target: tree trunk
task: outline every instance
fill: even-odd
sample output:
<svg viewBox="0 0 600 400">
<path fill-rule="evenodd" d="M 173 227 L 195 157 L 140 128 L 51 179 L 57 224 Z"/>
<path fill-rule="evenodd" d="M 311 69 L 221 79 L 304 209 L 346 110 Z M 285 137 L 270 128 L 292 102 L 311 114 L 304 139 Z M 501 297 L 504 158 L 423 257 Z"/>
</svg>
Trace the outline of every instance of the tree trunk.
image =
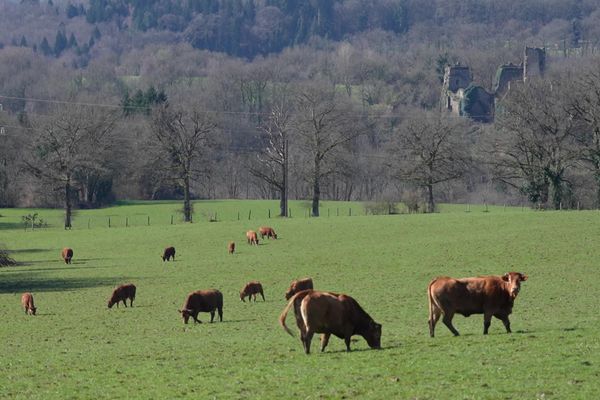
<svg viewBox="0 0 600 400">
<path fill-rule="evenodd" d="M 433 185 L 432 183 L 428 183 L 426 187 L 427 191 L 427 212 L 432 214 L 435 210 L 435 205 L 433 193 Z"/>
<path fill-rule="evenodd" d="M 313 187 L 312 210 L 312 217 L 319 217 L 319 211 L 320 189 L 320 159 L 317 154 L 314 161 L 314 172 Z"/>
<path fill-rule="evenodd" d="M 72 212 L 71 195 L 70 197 L 71 189 L 71 184 L 70 175 L 68 175 L 66 180 L 65 187 L 65 212 L 64 229 L 71 229 L 72 227 L 71 218 L 72 220 Z"/>
<path fill-rule="evenodd" d="M 190 180 L 189 175 L 186 174 L 184 177 L 184 221 L 186 222 L 190 222 L 191 220 L 191 215 L 192 209 L 191 211 L 190 194 Z"/>
<path fill-rule="evenodd" d="M 283 148 L 284 157 L 282 165 L 282 186 L 280 192 L 280 217 L 288 217 L 288 144 L 287 139 L 284 139 L 284 150 Z"/>
</svg>

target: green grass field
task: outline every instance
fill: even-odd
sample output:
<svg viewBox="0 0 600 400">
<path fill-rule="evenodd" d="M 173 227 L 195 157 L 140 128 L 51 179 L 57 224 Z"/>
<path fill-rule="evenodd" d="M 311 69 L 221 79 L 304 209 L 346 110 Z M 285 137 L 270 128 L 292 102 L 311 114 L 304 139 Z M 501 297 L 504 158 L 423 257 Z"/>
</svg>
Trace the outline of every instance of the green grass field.
<svg viewBox="0 0 600 400">
<path fill-rule="evenodd" d="M 255 398 L 548 399 L 594 399 L 600 395 L 600 322 L 599 309 L 600 211 L 536 212 L 514 208 L 472 207 L 468 214 L 463 206 L 445 207 L 437 214 L 303 218 L 301 203 L 292 219 L 266 218 L 269 207 L 274 216 L 278 202 L 225 201 L 196 203 L 197 223 L 169 225 L 179 203 L 131 203 L 101 210 L 80 211 L 70 232 L 57 227 L 24 231 L 19 217 L 34 210 L 0 209 L 0 240 L 23 265 L 0 269 L 0 399 L 156 398 Z M 317 288 L 351 294 L 376 321 L 383 324 L 382 350 L 370 350 L 363 338 L 356 337 L 348 354 L 342 340 L 333 337 L 325 354 L 318 352 L 318 338 L 313 339 L 313 354 L 305 356 L 298 338 L 289 337 L 276 321 L 285 304 L 283 296 L 292 278 L 312 276 Z M 511 318 L 513 334 L 506 334 L 501 322 L 493 319 L 489 336 L 482 336 L 483 316 L 455 317 L 454 323 L 462 336 L 454 338 L 441 322 L 433 339 L 428 336 L 426 286 L 436 275 L 467 276 L 504 273 L 511 270 L 527 273 L 530 279 L 523 284 Z M 208 314 L 200 314 L 203 325 L 184 325 L 177 311 L 190 291 L 216 287 L 224 293 L 224 323 L 208 323 Z M 139 289 L 133 308 L 107 309 L 106 302 L 114 286 L 131 281 Z M 241 303 L 238 293 L 244 282 L 260 279 L 265 289 L 266 302 Z M 252 248 L 245 243 L 245 230 L 272 225 L 280 237 Z M 112 217 L 143 216 L 134 226 L 93 224 L 87 229 L 87 220 L 103 220 Z M 26 316 L 20 306 L 20 296 L 25 290 L 34 293 L 38 316 Z M 163 263 L 159 256 L 166 245 L 177 247 L 177 262 Z M 74 248 L 73 265 L 65 265 L 58 256 L 64 246 Z M 208 223 L 198 215 L 201 208 L 218 212 L 220 222 Z M 43 218 L 60 218 L 60 210 L 37 210 Z M 225 248 L 231 239 L 237 243 L 237 253 L 230 256 Z M 356 207 L 356 216 L 361 204 L 329 204 L 338 208 Z M 287 324 L 296 329 L 291 315 Z M 151 226 L 142 223 L 151 215 Z M 252 221 L 246 215 L 252 207 Z"/>
</svg>

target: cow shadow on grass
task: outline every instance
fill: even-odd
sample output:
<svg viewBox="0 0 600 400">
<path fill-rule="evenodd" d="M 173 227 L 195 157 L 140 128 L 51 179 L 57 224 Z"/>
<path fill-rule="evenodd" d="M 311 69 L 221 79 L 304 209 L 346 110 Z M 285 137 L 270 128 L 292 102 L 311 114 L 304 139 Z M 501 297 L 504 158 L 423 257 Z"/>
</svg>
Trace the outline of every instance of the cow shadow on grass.
<svg viewBox="0 0 600 400">
<path fill-rule="evenodd" d="M 5 293 L 38 292 L 64 291 L 105 286 L 112 286 L 114 282 L 114 277 L 92 277 L 60 278 L 52 277 L 36 276 L 32 276 L 31 271 L 23 271 L 14 273 L 2 275 L 0 282 L 0 294 Z"/>
<path fill-rule="evenodd" d="M 361 352 L 367 352 L 371 351 L 376 352 L 388 350 L 396 349 L 401 347 L 400 344 L 392 344 L 394 345 L 383 346 L 379 349 L 373 349 L 369 347 L 353 348 L 351 349 L 350 353 Z M 344 349 L 332 350 L 326 349 L 326 351 L 322 353 L 325 354 L 329 353 L 332 354 L 349 353 Z M 320 348 L 320 343 L 314 343 L 318 345 L 318 352 L 321 353 Z"/>
<path fill-rule="evenodd" d="M 51 249 L 33 248 L 29 248 L 31 249 L 26 249 L 8 250 L 9 255 L 10 254 L 27 253 L 34 253 L 52 251 L 56 249 Z"/>
</svg>

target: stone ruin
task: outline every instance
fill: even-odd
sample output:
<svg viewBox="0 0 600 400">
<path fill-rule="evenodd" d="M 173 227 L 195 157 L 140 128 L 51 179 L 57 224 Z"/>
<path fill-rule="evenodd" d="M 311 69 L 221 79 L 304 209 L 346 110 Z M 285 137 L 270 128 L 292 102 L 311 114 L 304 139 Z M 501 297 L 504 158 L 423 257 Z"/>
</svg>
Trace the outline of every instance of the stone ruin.
<svg viewBox="0 0 600 400">
<path fill-rule="evenodd" d="M 473 83 L 470 67 L 458 64 L 445 67 L 441 103 L 442 110 L 470 118 L 480 123 L 490 123 L 494 121 L 496 103 L 500 101 L 510 89 L 511 83 L 524 82 L 531 78 L 543 76 L 545 70 L 546 52 L 544 48 L 525 47 L 524 60 L 519 66 L 511 63 L 499 66 L 496 75 L 492 93 L 481 86 Z"/>
</svg>

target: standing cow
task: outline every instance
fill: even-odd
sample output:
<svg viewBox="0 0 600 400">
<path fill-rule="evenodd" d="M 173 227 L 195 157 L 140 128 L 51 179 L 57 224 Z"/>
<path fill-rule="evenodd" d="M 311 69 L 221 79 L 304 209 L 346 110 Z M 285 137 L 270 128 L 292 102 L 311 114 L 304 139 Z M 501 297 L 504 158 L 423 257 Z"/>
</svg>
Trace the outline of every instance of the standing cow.
<svg viewBox="0 0 600 400">
<path fill-rule="evenodd" d="M 34 304 L 33 296 L 31 293 L 27 292 L 22 295 L 21 300 L 22 305 L 26 314 L 33 315 L 35 315 L 37 309 Z"/>
<path fill-rule="evenodd" d="M 221 323 L 223 319 L 223 296 L 221 292 L 214 289 L 209 290 L 201 290 L 190 293 L 186 299 L 181 310 L 178 310 L 181 314 L 185 324 L 187 324 L 190 317 L 194 319 L 195 323 L 202 323 L 197 317 L 199 312 L 209 312 L 211 316 L 210 322 L 212 323 L 217 309 Z"/>
<path fill-rule="evenodd" d="M 285 299 L 288 300 L 295 294 L 303 290 L 309 289 L 313 289 L 313 282 L 312 278 L 305 278 L 303 279 L 295 280 L 291 283 L 289 288 L 285 294 Z"/>
<path fill-rule="evenodd" d="M 285 321 L 289 310 L 294 307 L 297 325 L 300 331 L 302 343 L 306 354 L 310 353 L 311 342 L 314 333 L 321 333 L 321 351 L 324 351 L 332 334 L 340 338 L 344 339 L 347 351 L 351 351 L 350 344 L 352 335 L 362 335 L 371 348 L 380 349 L 382 325 L 375 322 L 352 297 L 342 294 L 310 290 L 306 290 L 295 294 L 285 308 L 279 318 L 280 324 L 290 335 L 294 336 L 291 330 L 286 326 Z"/>
<path fill-rule="evenodd" d="M 265 235 L 268 238 L 277 239 L 277 235 L 272 227 L 264 227 L 264 226 L 259 228 L 259 234 L 261 235 L 261 239 L 264 239 Z"/>
<path fill-rule="evenodd" d="M 132 284 L 125 284 L 115 288 L 107 304 L 109 309 L 116 304 L 118 309 L 119 303 L 122 301 L 127 308 L 126 300 L 130 298 L 130 306 L 133 307 L 133 302 L 135 298 L 136 292 L 136 286 Z"/>
<path fill-rule="evenodd" d="M 249 302 L 251 301 L 253 296 L 255 303 L 256 301 L 256 294 L 260 294 L 264 302 L 265 300 L 262 284 L 257 281 L 248 282 L 240 292 L 240 299 L 245 303 L 245 297 L 249 297 Z"/>
<path fill-rule="evenodd" d="M 71 262 L 73 255 L 73 250 L 70 248 L 63 248 L 61 255 L 62 259 L 64 260 L 66 264 L 71 264 Z"/>
<path fill-rule="evenodd" d="M 520 283 L 527 280 L 527 275 L 517 272 L 510 272 L 502 276 L 488 276 L 458 279 L 447 277 L 440 277 L 433 280 L 428 287 L 429 311 L 429 322 L 430 336 L 434 337 L 435 324 L 443 314 L 442 321 L 456 337 L 460 334 L 452 325 L 453 316 L 457 313 L 467 317 L 473 314 L 484 314 L 484 334 L 488 334 L 488 330 L 493 316 L 499 319 L 503 322 L 507 332 L 511 333 L 509 317 L 512 311 L 514 301 L 520 290 Z"/>
<path fill-rule="evenodd" d="M 171 246 L 164 249 L 162 257 L 161 257 L 163 261 L 168 261 L 172 258 L 174 262 L 175 260 L 175 248 Z"/>
<path fill-rule="evenodd" d="M 250 230 L 246 232 L 246 235 L 248 244 L 253 245 L 253 244 L 258 246 L 259 243 L 258 240 L 256 231 Z"/>
</svg>

